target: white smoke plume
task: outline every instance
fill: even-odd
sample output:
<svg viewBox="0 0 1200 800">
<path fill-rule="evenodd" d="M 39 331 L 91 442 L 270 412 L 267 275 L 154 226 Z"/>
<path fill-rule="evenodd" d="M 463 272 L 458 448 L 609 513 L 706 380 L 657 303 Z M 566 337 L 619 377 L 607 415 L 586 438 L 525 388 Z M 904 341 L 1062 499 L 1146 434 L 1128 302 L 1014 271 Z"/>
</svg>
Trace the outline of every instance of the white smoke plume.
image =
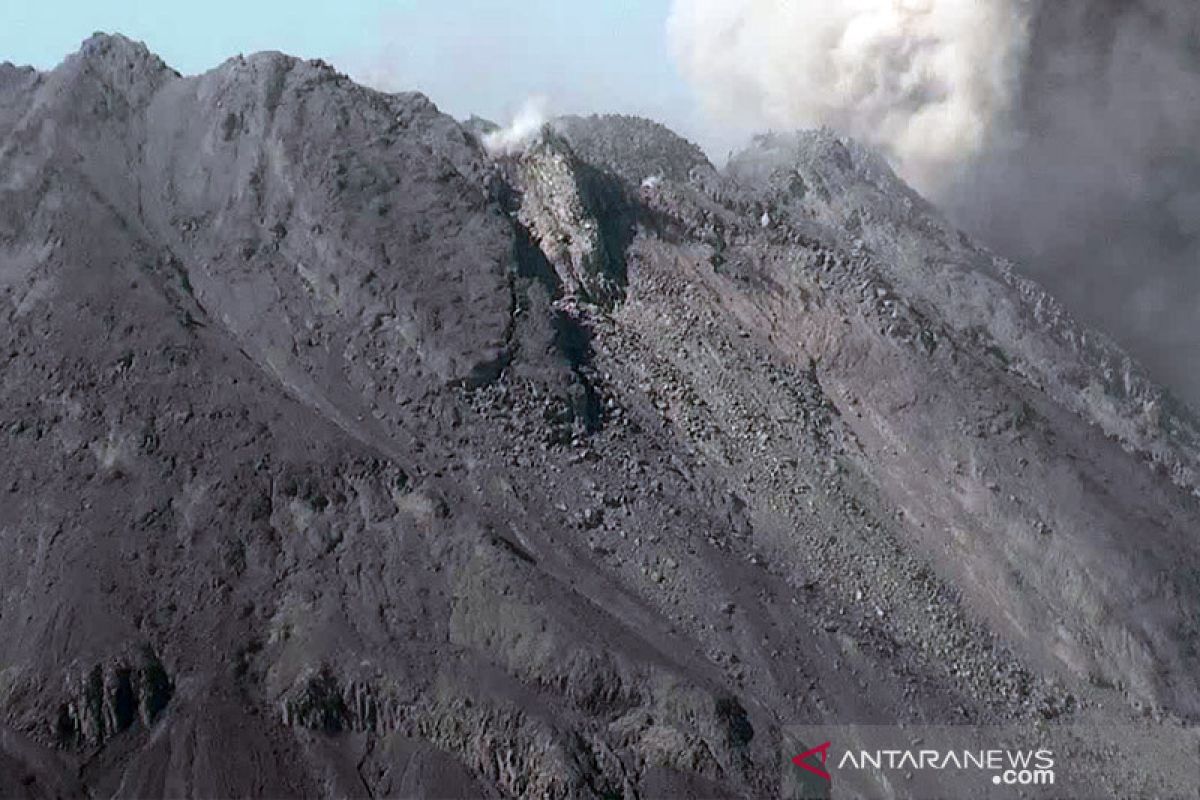
<svg viewBox="0 0 1200 800">
<path fill-rule="evenodd" d="M 675 0 L 668 25 L 671 49 L 685 77 L 696 88 L 711 115 L 746 129 L 831 127 L 884 150 L 908 179 L 927 191 L 938 188 L 942 171 L 983 149 L 996 119 L 1008 113 L 1016 90 L 1019 66 L 1028 42 L 1029 6 L 1020 0 Z"/>
<path fill-rule="evenodd" d="M 527 99 L 519 109 L 509 124 L 485 135 L 482 140 L 485 148 L 492 156 L 510 156 L 520 153 L 539 136 L 548 119 L 546 97 L 534 96 Z"/>
<path fill-rule="evenodd" d="M 668 30 L 675 60 L 724 134 L 744 135 L 764 128 L 789 129 L 826 125 L 882 150 L 906 179 L 939 203 L 956 222 L 1004 254 L 1017 259 L 1086 320 L 1109 331 L 1200 410 L 1200 122 L 1200 3 L 1195 0 L 674 0 Z"/>
</svg>

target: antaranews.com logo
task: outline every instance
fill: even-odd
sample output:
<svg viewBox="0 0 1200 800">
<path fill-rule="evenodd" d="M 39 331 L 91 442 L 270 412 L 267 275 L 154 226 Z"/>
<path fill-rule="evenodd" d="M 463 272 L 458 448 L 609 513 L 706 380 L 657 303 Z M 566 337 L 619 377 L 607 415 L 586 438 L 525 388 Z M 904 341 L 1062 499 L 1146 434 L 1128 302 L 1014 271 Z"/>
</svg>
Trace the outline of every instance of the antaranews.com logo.
<svg viewBox="0 0 1200 800">
<path fill-rule="evenodd" d="M 845 750 L 836 766 L 839 771 L 856 770 L 977 770 L 990 772 L 992 784 L 1021 785 L 1053 785 L 1055 776 L 1053 751 L 1048 749 L 1028 750 L 972 750 L 896 749 L 878 750 Z M 798 767 L 832 783 L 832 776 L 824 769 L 833 743 L 828 741 L 793 757 L 792 762 Z M 819 764 L 813 761 L 819 757 Z"/>
<path fill-rule="evenodd" d="M 799 726 L 785 730 L 785 762 L 781 796 L 792 798 L 944 798 L 1039 797 L 1072 798 L 1129 797 L 1200 798 L 1200 738 L 1194 730 L 1161 726 L 1113 729 L 1074 727 L 989 728 L 985 727 Z"/>
</svg>

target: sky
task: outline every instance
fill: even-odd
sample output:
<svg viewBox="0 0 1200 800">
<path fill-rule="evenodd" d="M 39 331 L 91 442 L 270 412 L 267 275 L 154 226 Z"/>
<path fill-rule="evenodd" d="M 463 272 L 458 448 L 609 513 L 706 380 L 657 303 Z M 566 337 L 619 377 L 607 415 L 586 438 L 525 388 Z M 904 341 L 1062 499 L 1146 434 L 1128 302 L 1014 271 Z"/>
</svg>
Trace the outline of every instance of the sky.
<svg viewBox="0 0 1200 800">
<path fill-rule="evenodd" d="M 46 69 L 54 66 L 95 31 L 118 32 L 140 41 L 185 75 L 204 71 L 235 55 L 270 49 L 328 61 L 361 82 L 388 90 L 421 90 L 447 112 L 463 119 L 473 113 L 504 123 L 530 95 L 545 96 L 550 113 L 623 112 L 662 120 L 683 134 L 702 139 L 708 135 L 698 107 L 667 51 L 665 26 L 671 0 L 522 0 L 518 4 L 485 0 L 346 0 L 322 3 L 311 0 L 213 0 L 203 3 L 171 3 L 160 0 L 0 0 L 0 60 Z M 716 139 L 702 144 L 724 147 Z"/>
</svg>

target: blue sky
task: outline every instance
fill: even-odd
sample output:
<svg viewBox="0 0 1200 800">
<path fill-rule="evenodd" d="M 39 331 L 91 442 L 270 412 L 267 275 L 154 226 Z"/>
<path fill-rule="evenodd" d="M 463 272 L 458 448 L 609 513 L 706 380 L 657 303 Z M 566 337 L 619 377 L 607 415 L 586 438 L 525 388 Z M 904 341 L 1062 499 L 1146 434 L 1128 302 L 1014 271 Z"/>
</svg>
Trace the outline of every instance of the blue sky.
<svg viewBox="0 0 1200 800">
<path fill-rule="evenodd" d="M 522 0 L 513 3 L 479 0 L 348 0 L 337 2 L 261 0 L 210 0 L 200 3 L 173 3 L 160 0 L 0 0 L 0 60 L 50 69 L 94 31 L 120 32 L 146 43 L 174 67 L 187 74 L 204 71 L 233 55 L 267 49 L 326 59 L 358 79 L 386 89 L 419 89 L 456 117 L 476 113 L 501 121 L 532 94 L 545 95 L 552 113 L 615 111 L 652 116 L 695 138 L 704 129 L 689 91 L 674 69 L 666 47 L 665 25 L 670 0 Z"/>
</svg>

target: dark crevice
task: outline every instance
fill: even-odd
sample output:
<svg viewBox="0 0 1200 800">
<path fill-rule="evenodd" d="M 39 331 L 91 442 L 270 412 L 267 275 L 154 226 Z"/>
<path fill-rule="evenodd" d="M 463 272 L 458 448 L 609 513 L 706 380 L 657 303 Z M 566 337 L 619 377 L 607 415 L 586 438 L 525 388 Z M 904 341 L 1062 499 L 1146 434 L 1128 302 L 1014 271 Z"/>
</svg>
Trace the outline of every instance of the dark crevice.
<svg viewBox="0 0 1200 800">
<path fill-rule="evenodd" d="M 541 285 L 552 299 L 560 299 L 563 294 L 563 285 L 554 267 L 534 240 L 528 229 L 520 224 L 514 222 L 514 253 L 517 277 L 532 280 Z"/>
<path fill-rule="evenodd" d="M 576 158 L 573 164 L 582 197 L 587 204 L 586 212 L 598 223 L 605 257 L 604 276 L 616 291 L 617 299 L 623 298 L 628 281 L 627 251 L 636 234 L 639 217 L 639 204 L 630 197 L 624 184 L 617 176 L 599 169 Z"/>
</svg>

